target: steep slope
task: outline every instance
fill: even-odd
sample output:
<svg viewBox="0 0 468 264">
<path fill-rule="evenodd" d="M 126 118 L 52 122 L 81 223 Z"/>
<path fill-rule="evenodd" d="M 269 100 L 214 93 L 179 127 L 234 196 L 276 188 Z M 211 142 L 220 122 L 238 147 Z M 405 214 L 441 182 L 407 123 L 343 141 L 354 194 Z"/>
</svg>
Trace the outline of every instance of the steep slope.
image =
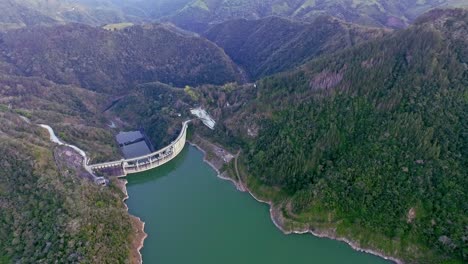
<svg viewBox="0 0 468 264">
<path fill-rule="evenodd" d="M 336 52 L 371 39 L 382 37 L 386 31 L 379 29 L 362 27 L 345 23 L 333 18 L 324 16 L 317 19 L 312 23 L 301 23 L 277 17 L 273 17 L 257 20 L 233 20 L 216 25 L 204 33 L 207 38 L 223 48 L 226 52 L 236 63 L 244 68 L 253 79 L 291 69 L 323 54 Z"/>
<path fill-rule="evenodd" d="M 73 84 L 90 89 L 115 93 L 122 92 L 136 84 L 154 81 L 169 83 L 177 86 L 194 85 L 206 83 L 221 84 L 233 81 L 240 81 L 241 77 L 236 66 L 222 50 L 212 43 L 202 38 L 177 32 L 163 25 L 155 25 L 135 26 L 116 31 L 111 31 L 78 24 L 70 24 L 65 26 L 47 27 L 37 27 L 10 31 L 0 35 L 0 48 L 1 56 L 0 61 L 6 62 L 14 68 L 17 75 L 30 76 L 40 76 L 61 84 Z"/>
<path fill-rule="evenodd" d="M 89 91 L 79 87 L 68 85 L 59 85 L 47 80 L 36 77 L 26 77 L 3 74 L 0 74 L 0 105 L 5 108 L 10 108 L 11 112 L 28 117 L 32 123 L 39 124 L 48 124 L 52 126 L 61 139 L 67 142 L 71 142 L 86 151 L 92 160 L 97 161 L 107 160 L 120 157 L 117 146 L 114 142 L 112 133 L 107 126 L 108 123 L 102 113 L 106 105 L 111 105 L 111 100 L 110 96 Z"/>
<path fill-rule="evenodd" d="M 0 31 L 5 30 L 19 28 L 27 26 L 40 25 L 49 25 L 58 22 L 52 18 L 45 15 L 37 11 L 17 3 L 13 0 L 5 0 L 0 2 L 0 10 L 2 10 L 2 15 L 0 18 Z"/>
<path fill-rule="evenodd" d="M 111 0 L 112 3 L 117 6 L 126 14 L 135 17 L 143 17 L 156 19 L 165 16 L 170 15 L 182 8 L 193 0 L 130 0 L 126 1 L 116 0 Z M 96 0 L 81 0 L 92 3 Z"/>
<path fill-rule="evenodd" d="M 138 86 L 124 98 L 114 105 L 110 111 L 124 120 L 127 120 L 134 127 L 140 127 L 144 128 L 146 135 L 150 138 L 156 150 L 168 145 L 176 139 L 180 132 L 182 126 L 182 122 L 191 118 L 188 110 L 193 106 L 193 102 L 187 92 L 190 88 L 182 89 L 171 87 L 167 85 L 159 83 L 149 83 Z"/>
<path fill-rule="evenodd" d="M 103 262 L 122 263 L 128 258 L 129 246 L 129 237 L 132 231 L 129 217 L 118 193 L 109 189 L 103 189 L 88 181 L 78 177 L 73 168 L 64 168 L 60 172 L 57 166 L 48 137 L 44 130 L 27 124 L 17 116 L 6 113 L 1 110 L 0 115 L 2 126 L 0 137 L 0 152 L 2 156 L 0 170 L 0 263 L 41 263 L 61 259 L 71 263 L 86 262 Z"/>
<path fill-rule="evenodd" d="M 160 20 L 173 22 L 182 28 L 198 32 L 202 32 L 206 30 L 209 24 L 242 18 L 247 19 L 257 19 L 273 15 L 295 19 L 312 21 L 317 17 L 323 15 L 330 15 L 346 21 L 365 25 L 395 28 L 405 27 L 419 15 L 435 7 L 446 7 L 467 6 L 466 1 L 460 0 L 322 0 L 229 0 L 85 0 L 63 0 L 59 1 L 41 0 L 6 0 L 1 3 L 4 16 L 1 20 L 0 30 L 27 26 L 30 21 L 57 21 L 61 23 L 75 22 L 96 26 L 106 24 L 125 22 L 147 22 Z"/>
<path fill-rule="evenodd" d="M 132 224 L 123 202 L 123 194 L 113 185 L 109 187 L 101 187 L 88 180 L 89 175 L 82 169 L 80 156 L 69 149 L 50 143 L 48 132 L 36 124 L 41 123 L 50 124 L 61 139 L 82 147 L 93 160 L 105 160 L 118 157 L 117 148 L 113 142 L 113 135 L 106 127 L 106 122 L 101 112 L 108 99 L 104 96 L 84 89 L 72 86 L 61 86 L 40 78 L 15 76 L 0 74 L 0 222 L 0 263 L 49 263 L 59 259 L 69 263 L 95 262 L 100 263 L 125 263 L 129 258 L 131 241 L 133 237 Z"/>
<path fill-rule="evenodd" d="M 1 5 L 4 16 L 0 20 L 0 30 L 27 26 L 32 21 L 44 22 L 57 21 L 61 23 L 75 22 L 96 26 L 107 24 L 125 22 L 148 22 L 160 20 L 173 22 L 182 28 L 198 32 L 202 32 L 206 30 L 209 24 L 242 18 L 247 19 L 257 19 L 273 15 L 295 19 L 312 21 L 317 17 L 323 15 L 330 15 L 346 21 L 365 25 L 395 28 L 405 27 L 419 15 L 435 7 L 454 7 L 467 6 L 466 1 L 460 0 L 321 0 L 201 0 L 65 0 L 58 1 L 44 0 L 3 0 Z"/>
<path fill-rule="evenodd" d="M 467 98 L 468 76 L 467 61 L 468 12 L 461 10 L 438 10 L 421 17 L 416 25 L 383 38 L 310 62 L 298 70 L 269 77 L 257 82 L 257 88 L 251 86 L 205 93 L 204 103 L 220 122 L 215 137 L 231 147 L 242 147 L 245 154 L 240 167 L 244 180 L 258 197 L 273 201 L 276 220 L 287 230 L 311 230 L 331 236 L 347 237 L 361 247 L 400 258 L 409 263 L 464 263 L 468 260 L 466 239 L 467 235 L 468 143 L 466 135 L 468 128 L 468 103 Z"/>
<path fill-rule="evenodd" d="M 321 0 L 314 1 L 306 0 L 264 0 L 260 1 L 242 0 L 195 0 L 169 17 L 168 19 L 183 28 L 201 32 L 205 30 L 210 23 L 217 23 L 237 18 L 256 19 L 268 16 L 275 15 L 297 19 L 301 19 L 312 20 L 321 15 L 331 15 L 346 21 L 366 25 L 399 28 L 406 26 L 418 16 L 428 10 L 436 7 L 457 6 L 466 6 L 468 5 L 465 1 L 457 0 L 427 0 L 423 1 L 413 0 Z"/>
<path fill-rule="evenodd" d="M 76 22 L 94 25 L 99 25 L 105 23 L 125 21 L 129 19 L 119 9 L 109 6 L 105 7 L 104 1 L 93 1 L 93 5 L 83 5 L 83 1 L 69 0 L 56 1 L 38 0 L 5 0 L 0 3 L 2 14 L 0 30 L 45 24 L 49 25 L 52 24 L 68 22 Z"/>
</svg>

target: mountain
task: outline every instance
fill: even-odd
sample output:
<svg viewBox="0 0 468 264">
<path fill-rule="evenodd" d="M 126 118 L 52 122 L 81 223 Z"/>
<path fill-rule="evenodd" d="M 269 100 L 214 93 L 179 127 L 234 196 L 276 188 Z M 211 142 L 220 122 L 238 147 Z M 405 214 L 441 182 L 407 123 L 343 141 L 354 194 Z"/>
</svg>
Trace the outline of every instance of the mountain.
<svg viewBox="0 0 468 264">
<path fill-rule="evenodd" d="M 182 33 L 164 25 L 149 25 L 128 27 L 121 30 L 106 30 L 80 24 L 68 24 L 52 27 L 36 27 L 21 29 L 0 34 L 0 60 L 6 63 L 15 74 L 25 76 L 39 76 L 60 84 L 72 84 L 89 89 L 117 93 L 122 92 L 139 83 L 158 81 L 182 87 L 186 85 L 194 85 L 206 83 L 221 84 L 234 81 L 242 81 L 242 76 L 236 66 L 223 51 L 214 44 L 202 38 Z"/>
<path fill-rule="evenodd" d="M 259 199 L 272 201 L 274 216 L 286 230 L 309 230 L 333 237 L 345 237 L 359 246 L 412 263 L 464 263 L 468 262 L 467 235 L 468 144 L 467 139 L 468 99 L 468 15 L 466 10 L 434 10 L 416 19 L 415 15 L 433 6 L 457 2 L 451 1 L 390 1 L 281 1 L 277 0 L 257 1 L 162 1 L 153 9 L 151 1 L 99 0 L 57 1 L 7 0 L 0 3 L 4 15 L 0 20 L 6 32 L 0 33 L 0 253 L 0 263 L 41 263 L 59 260 L 64 262 L 127 263 L 136 231 L 122 201 L 123 195 L 113 180 L 108 187 L 95 186 L 82 167 L 80 158 L 69 149 L 51 144 L 47 132 L 35 124 L 50 124 L 61 139 L 85 150 L 95 163 L 119 157 L 113 134 L 121 129 L 143 127 L 158 145 L 170 142 L 179 129 L 173 125 L 188 118 L 188 109 L 200 105 L 207 108 L 218 122 L 214 132 L 194 123 L 194 132 L 241 154 L 234 164 L 227 164 Z M 88 26 L 119 22 L 140 22 L 160 17 L 204 33 L 223 48 L 202 37 L 164 24 L 133 25 L 128 23 L 102 27 Z M 331 13 L 342 19 L 368 25 L 399 27 L 413 20 L 415 24 L 404 30 L 383 30 L 353 25 L 322 15 Z M 256 82 L 240 84 L 245 79 L 235 62 L 247 69 Z M 241 19 L 213 25 L 231 18 L 264 18 L 255 21 Z M 273 14 L 302 22 L 269 16 Z M 117 124 L 117 129 L 110 128 L 110 122 Z"/>
<path fill-rule="evenodd" d="M 208 28 L 210 24 L 217 23 L 239 18 L 252 19 L 257 19 L 268 16 L 275 15 L 300 20 L 307 20 L 311 21 L 317 17 L 323 15 L 330 15 L 346 21 L 365 25 L 395 28 L 401 28 L 406 26 L 413 21 L 416 17 L 429 10 L 436 7 L 461 6 L 467 6 L 467 2 L 460 0 L 362 0 L 316 0 L 312 1 L 308 0 L 234 0 L 195 0 L 166 18 L 166 19 L 183 28 L 198 32 L 202 32 Z"/>
<path fill-rule="evenodd" d="M 93 25 L 99 25 L 107 23 L 114 23 L 132 20 L 116 7 L 105 1 L 93 1 L 85 4 L 86 1 L 77 0 L 48 1 L 50 0 L 4 0 L 0 5 L 2 8 L 2 14 L 0 30 L 30 26 L 43 24 L 48 25 L 60 23 L 73 22 L 83 23 Z"/>
<path fill-rule="evenodd" d="M 108 160 L 114 158 L 118 158 L 119 154 L 113 140 L 113 136 L 106 123 L 102 121 L 105 117 L 101 114 L 106 105 L 110 105 L 112 100 L 111 96 L 104 94 L 92 92 L 83 88 L 71 85 L 60 85 L 38 77 L 29 77 L 0 74 L 0 106 L 8 108 L 12 112 L 29 118 L 31 123 L 42 124 L 52 124 L 57 134 L 66 142 L 72 142 L 84 150 L 89 153 L 90 158 L 96 161 Z"/>
<path fill-rule="evenodd" d="M 228 89 L 202 90 L 202 103 L 218 119 L 217 132 L 210 137 L 233 149 L 242 148 L 243 157 L 239 166 L 243 180 L 259 199 L 272 201 L 276 220 L 287 230 L 309 230 L 335 237 L 345 237 L 354 241 L 356 245 L 399 258 L 408 263 L 466 263 L 468 259 L 466 242 L 468 221 L 466 210 L 468 179 L 468 140 L 466 136 L 468 129 L 468 67 L 468 11 L 460 9 L 450 10 L 435 10 L 417 19 L 415 25 L 335 54 L 322 56 L 295 70 L 271 76 L 258 81 L 255 86 L 247 85 Z"/>
<path fill-rule="evenodd" d="M 165 16 L 170 15 L 182 8 L 191 2 L 193 0 L 130 0 L 126 1 L 118 0 L 110 0 L 113 4 L 121 8 L 123 12 L 134 17 L 143 17 L 157 19 Z M 88 0 L 88 2 L 92 3 L 96 0 Z"/>
<path fill-rule="evenodd" d="M 229 21 L 215 25 L 205 32 L 204 36 L 218 45 L 239 65 L 245 69 L 253 79 L 292 69 L 293 68 L 323 54 L 336 52 L 369 40 L 381 37 L 388 31 L 381 29 L 365 27 L 349 24 L 327 16 L 318 17 L 313 23 L 303 23 L 277 17 L 272 17 L 256 20 L 249 20 L 241 19 Z"/>
<path fill-rule="evenodd" d="M 129 216 L 121 200 L 123 196 L 109 188 L 103 189 L 85 179 L 79 178 L 73 167 L 64 167 L 60 170 L 57 166 L 65 161 L 56 157 L 60 150 L 52 151 L 53 147 L 48 141 L 48 135 L 39 126 L 29 125 L 16 115 L 6 112 L 2 109 L 0 113 L 0 120 L 2 127 L 8 126 L 7 131 L 3 127 L 0 135 L 0 152 L 2 156 L 0 170 L 0 263 L 41 263 L 59 259 L 74 263 L 88 261 L 120 263 L 127 260 L 132 229 Z M 114 210 L 103 210 L 105 206 Z"/>
<path fill-rule="evenodd" d="M 56 20 L 37 11 L 33 9 L 20 5 L 16 1 L 12 0 L 7 0 L 0 2 L 0 8 L 2 11 L 2 15 L 0 18 L 0 30 L 5 30 L 19 28 L 27 26 L 40 25 L 48 25 L 53 24 L 57 22 Z"/>
<path fill-rule="evenodd" d="M 71 85 L 61 85 L 36 77 L 28 77 L 0 74 L 0 211 L 0 263 L 48 263 L 54 260 L 60 260 L 71 263 L 91 262 L 104 263 L 123 263 L 127 261 L 134 230 L 130 217 L 122 200 L 124 196 L 113 184 L 108 188 L 103 188 L 88 180 L 88 174 L 83 170 L 80 157 L 71 149 L 51 143 L 48 132 L 36 124 L 50 124 L 61 139 L 85 149 L 93 160 L 107 160 L 119 157 L 113 135 L 103 121 L 102 107 L 111 101 L 103 95 Z"/>
<path fill-rule="evenodd" d="M 0 19 L 0 30 L 6 30 L 14 28 L 20 28 L 34 25 L 47 24 L 82 23 L 94 26 L 127 22 L 139 23 L 154 21 L 159 18 L 173 13 L 187 5 L 192 0 L 59 0 L 3 0 L 0 4 L 2 15 Z"/>
<path fill-rule="evenodd" d="M 398 28 L 405 27 L 421 14 L 433 8 L 440 7 L 451 7 L 468 6 L 464 0 L 312 0 L 170 0 L 64 0 L 60 1 L 40 0 L 6 0 L 1 3 L 4 16 L 0 20 L 0 30 L 28 26 L 33 21 L 50 24 L 51 21 L 62 23 L 76 22 L 96 26 L 108 24 L 127 22 L 139 23 L 144 22 L 166 21 L 171 22 L 182 28 L 197 32 L 202 32 L 209 28 L 210 24 L 223 22 L 234 19 L 258 19 L 274 15 L 297 20 L 313 21 L 317 17 L 324 15 L 331 15 L 348 22 L 371 26 Z"/>
<path fill-rule="evenodd" d="M 140 222 L 131 217 L 122 201 L 124 195 L 119 188 L 119 182 L 111 179 L 109 186 L 103 187 L 94 183 L 92 177 L 83 169 L 81 156 L 71 149 L 51 143 L 47 131 L 37 124 L 49 124 L 61 140 L 76 145 L 85 151 L 93 163 L 119 159 L 120 155 L 113 135 L 119 130 L 110 128 L 110 123 L 115 122 L 120 129 L 134 128 L 140 124 L 131 122 L 136 116 L 117 116 L 106 109 L 119 100 L 131 101 L 133 94 L 138 94 L 139 83 L 158 80 L 179 85 L 236 81 L 240 77 L 235 65 L 220 48 L 207 40 L 166 25 L 154 25 L 132 26 L 119 30 L 107 30 L 80 24 L 33 26 L 0 33 L 0 152 L 2 157 L 0 161 L 0 263 L 46 263 L 57 260 L 69 263 L 137 263 L 139 257 L 137 236 L 142 233 Z M 163 144 L 172 139 L 166 137 L 156 143 Z M 147 98 L 156 99 L 161 97 L 156 94 L 152 98 L 149 93 Z M 171 88 L 179 93 L 184 93 L 183 89 Z M 160 134 L 167 132 L 159 129 Z"/>
</svg>

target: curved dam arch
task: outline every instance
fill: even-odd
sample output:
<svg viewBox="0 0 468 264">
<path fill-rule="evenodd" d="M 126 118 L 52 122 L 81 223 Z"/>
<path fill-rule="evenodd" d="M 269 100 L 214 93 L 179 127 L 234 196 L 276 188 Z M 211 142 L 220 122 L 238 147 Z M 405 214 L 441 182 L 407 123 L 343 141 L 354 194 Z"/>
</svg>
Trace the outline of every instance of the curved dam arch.
<svg viewBox="0 0 468 264">
<path fill-rule="evenodd" d="M 190 120 L 183 122 L 182 130 L 179 135 L 172 143 L 165 147 L 150 154 L 134 158 L 96 164 L 90 165 L 88 166 L 95 174 L 104 174 L 108 176 L 126 177 L 128 174 L 137 173 L 153 169 L 162 165 L 174 159 L 183 149 L 185 145 L 188 126 Z"/>
</svg>

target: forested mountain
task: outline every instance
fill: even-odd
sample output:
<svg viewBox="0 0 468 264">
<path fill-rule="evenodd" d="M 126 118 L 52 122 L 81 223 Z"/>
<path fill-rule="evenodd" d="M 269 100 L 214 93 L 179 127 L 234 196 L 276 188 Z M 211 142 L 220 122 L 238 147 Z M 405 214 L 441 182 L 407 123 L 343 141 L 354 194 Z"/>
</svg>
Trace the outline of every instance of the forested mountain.
<svg viewBox="0 0 468 264">
<path fill-rule="evenodd" d="M 124 22 L 149 22 L 162 16 L 170 14 L 181 8 L 191 0 L 59 0 L 3 0 L 0 4 L 2 15 L 0 19 L 0 29 L 18 28 L 28 26 L 42 24 L 71 23 L 69 22 L 82 23 L 95 26 L 106 24 Z"/>
<path fill-rule="evenodd" d="M 105 263 L 125 263 L 129 258 L 131 241 L 134 236 L 131 222 L 122 200 L 123 194 L 114 187 L 101 187 L 88 180 L 79 159 L 72 155 L 73 151 L 56 145 L 50 142 L 48 132 L 37 125 L 43 123 L 50 124 L 61 139 L 79 146 L 86 150 L 93 160 L 105 160 L 118 157 L 112 134 L 103 123 L 102 108 L 109 102 L 105 96 L 78 87 L 58 85 L 38 77 L 25 77 L 0 74 L 0 222 L 0 263 L 49 263 L 55 260 L 61 260 L 67 263 L 90 262 Z"/>
<path fill-rule="evenodd" d="M 70 85 L 60 85 L 38 77 L 29 77 L 0 74 L 0 106 L 4 109 L 9 108 L 11 112 L 29 118 L 31 123 L 40 124 L 44 123 L 52 125 L 59 136 L 66 142 L 72 142 L 87 152 L 92 160 L 101 161 L 119 157 L 113 138 L 112 132 L 107 129 L 106 121 L 102 113 L 106 105 L 111 104 L 111 97 L 108 95 L 92 92 L 76 86 Z M 2 128 L 7 130 L 8 126 Z"/>
<path fill-rule="evenodd" d="M 156 81 L 172 84 L 178 86 L 195 85 L 206 83 L 221 84 L 233 81 L 242 81 L 242 76 L 236 66 L 220 48 L 205 39 L 176 31 L 164 25 L 156 25 L 134 26 L 111 31 L 79 24 L 68 24 L 63 26 L 45 27 L 35 27 L 9 31 L 0 35 L 0 58 L 10 69 L 10 73 L 26 76 L 39 76 L 61 84 L 73 84 L 93 90 L 119 93 L 135 84 Z"/>
<path fill-rule="evenodd" d="M 241 149 L 239 168 L 243 180 L 259 198 L 272 201 L 282 218 L 285 229 L 308 229 L 353 240 L 360 246 L 413 263 L 466 263 L 468 228 L 468 138 L 468 12 L 464 10 L 435 10 L 415 20 L 416 16 L 435 6 L 466 5 L 462 0 L 337 0 L 265 0 L 261 1 L 227 0 L 66 0 L 62 1 L 4 0 L 0 5 L 0 82 L 0 263 L 40 263 L 58 259 L 69 262 L 123 263 L 128 261 L 132 227 L 116 186 L 98 187 L 88 181 L 79 161 L 73 160 L 65 148 L 52 145 L 45 131 L 35 124 L 44 123 L 53 126 L 59 137 L 85 150 L 95 162 L 117 158 L 118 154 L 109 123 L 114 120 L 120 127 L 144 127 L 153 140 L 162 145 L 171 141 L 178 130 L 174 124 L 188 117 L 188 109 L 200 105 L 208 108 L 218 124 L 214 131 L 194 125 L 196 132 L 233 150 Z M 103 24 L 118 22 L 147 22 L 156 19 L 173 22 L 183 28 L 202 32 L 209 40 L 165 24 L 117 25 L 102 28 Z M 413 20 L 415 24 L 401 30 L 377 29 L 369 26 L 404 28 Z M 245 68 L 255 84 L 243 83 L 246 78 L 240 68 Z"/>
<path fill-rule="evenodd" d="M 247 20 L 241 19 L 228 21 L 214 26 L 203 35 L 224 49 L 234 62 L 243 67 L 253 79 L 291 69 L 323 54 L 333 53 L 369 40 L 380 37 L 388 31 L 382 29 L 363 27 L 346 23 L 327 16 L 321 16 L 312 23 L 303 23 L 277 17 L 271 17 L 258 20 Z"/>
<path fill-rule="evenodd" d="M 93 1 L 77 0 L 63 0 L 59 1 L 39 0 L 2 0 L 0 7 L 2 7 L 2 16 L 0 19 L 0 30 L 44 24 L 53 24 L 71 22 L 75 22 L 84 23 L 92 25 L 98 25 L 108 23 L 113 23 L 132 20 L 132 18 L 123 13 L 120 9 L 113 5 L 108 1 L 103 1 L 97 0 Z"/>
<path fill-rule="evenodd" d="M 238 18 L 255 19 L 273 15 L 281 16 L 301 20 L 307 20 L 311 21 L 317 17 L 324 14 L 334 16 L 346 21 L 365 25 L 391 27 L 389 28 L 401 28 L 406 26 L 418 16 L 428 10 L 436 7 L 459 6 L 464 6 L 468 5 L 465 1 L 459 0 L 425 0 L 423 1 L 415 0 L 342 0 L 254 0 L 195 0 L 167 18 L 180 27 L 200 32 L 205 30 L 209 24 L 222 22 Z"/>
<path fill-rule="evenodd" d="M 395 32 L 378 40 L 314 60 L 297 70 L 268 77 L 257 82 L 257 88 L 251 86 L 204 92 L 204 104 L 210 107 L 220 121 L 217 138 L 229 146 L 242 148 L 244 152 L 245 180 L 259 197 L 273 200 L 285 219 L 285 228 L 302 227 L 356 240 L 361 247 L 370 248 L 402 259 L 410 263 L 463 263 L 467 261 L 468 191 L 468 143 L 466 135 L 468 130 L 468 67 L 468 11 L 460 10 L 437 10 L 424 15 L 409 29 Z"/>
<path fill-rule="evenodd" d="M 132 91 L 140 83 L 158 80 L 179 85 L 209 83 L 223 83 L 241 79 L 236 66 L 221 49 L 207 40 L 164 25 L 133 26 L 120 30 L 106 30 L 81 24 L 52 25 L 31 27 L 5 32 L 0 35 L 0 152 L 2 157 L 0 163 L 0 263 L 48 263 L 56 260 L 71 263 L 138 263 L 138 254 L 134 239 L 141 230 L 137 231 L 137 222 L 131 219 L 122 201 L 123 195 L 114 183 L 107 187 L 97 186 L 83 169 L 81 160 L 73 150 L 51 144 L 47 131 L 36 124 L 50 124 L 62 141 L 76 145 L 85 151 L 94 163 L 120 158 L 112 130 L 109 126 L 111 119 L 118 123 L 120 129 L 126 127 L 127 115 L 120 118 L 104 111 L 115 99 Z M 139 123 L 131 123 L 133 129 Z M 158 129 L 161 134 L 167 133 Z"/>
<path fill-rule="evenodd" d="M 136 23 L 156 21 L 158 18 L 172 14 L 183 7 L 192 0 L 59 0 L 2 0 L 0 4 L 0 10 L 2 10 L 2 17 L 0 17 L 0 31 L 15 28 L 20 28 L 34 25 L 47 24 L 82 23 L 95 26 L 100 26 L 104 24 L 108 24 L 124 22 L 132 22 Z"/>
<path fill-rule="evenodd" d="M 330 15 L 346 21 L 365 25 L 395 28 L 405 27 L 419 15 L 435 7 L 446 7 L 467 6 L 466 1 L 460 0 L 316 0 L 176 0 L 63 0 L 59 1 L 41 0 L 5 0 L 0 4 L 4 15 L 0 19 L 0 30 L 27 26 L 34 22 L 49 23 L 53 20 L 57 23 L 77 22 L 96 26 L 110 23 L 133 22 L 170 21 L 183 28 L 198 32 L 202 32 L 208 28 L 210 24 L 222 22 L 234 19 L 257 19 L 274 15 L 299 20 L 312 21 L 320 15 Z"/>
<path fill-rule="evenodd" d="M 28 124 L 21 119 L 2 108 L 0 112 L 0 120 L 2 127 L 0 137 L 0 153 L 2 154 L 0 172 L 0 263 L 48 263 L 53 260 L 62 260 L 67 263 L 90 262 L 105 262 L 122 263 L 127 260 L 132 229 L 128 215 L 119 195 L 114 190 L 101 188 L 86 180 L 79 178 L 71 168 L 63 168 L 59 171 L 54 160 L 53 148 L 49 142 L 47 133 L 37 126 Z"/>
<path fill-rule="evenodd" d="M 0 2 L 0 10 L 2 10 L 2 15 L 0 18 L 0 31 L 28 26 L 39 25 L 47 25 L 56 23 L 57 21 L 52 18 L 48 16 L 44 15 L 37 11 L 28 7 L 23 6 L 19 4 L 13 0 L 5 0 Z"/>
<path fill-rule="evenodd" d="M 0 113 L 0 119 L 4 127 L 6 123 L 25 139 L 19 139 L 14 135 L 0 134 L 1 143 L 0 148 L 2 155 L 0 170 L 0 206 L 1 210 L 0 219 L 0 263 L 34 263 L 49 262 L 60 259 L 69 262 L 98 261 L 123 262 L 128 258 L 129 246 L 129 239 L 131 228 L 129 217 L 117 193 L 108 189 L 103 189 L 86 180 L 78 178 L 71 169 L 58 172 L 54 160 L 53 154 L 49 149 L 48 136 L 36 126 L 27 125 L 22 120 L 2 111 Z M 26 141 L 27 137 L 34 139 L 34 143 Z M 116 210 L 104 210 L 104 207 L 112 207 Z M 40 141 L 36 136 L 40 134 L 44 135 Z"/>
</svg>

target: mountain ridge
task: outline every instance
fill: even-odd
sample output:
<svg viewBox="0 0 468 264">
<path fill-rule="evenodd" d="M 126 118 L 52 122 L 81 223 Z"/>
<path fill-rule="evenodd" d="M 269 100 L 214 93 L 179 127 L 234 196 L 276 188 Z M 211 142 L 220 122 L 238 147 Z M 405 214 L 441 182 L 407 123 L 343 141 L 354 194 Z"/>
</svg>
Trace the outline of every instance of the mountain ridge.
<svg viewBox="0 0 468 264">
<path fill-rule="evenodd" d="M 466 243 L 468 221 L 466 210 L 468 179 L 467 170 L 468 70 L 468 10 L 449 10 L 434 10 L 422 16 L 409 28 L 375 35 L 351 45 L 313 53 L 304 65 L 297 55 L 288 66 L 253 83 L 240 84 L 229 83 L 243 78 L 232 60 L 212 42 L 176 29 L 176 33 L 162 25 L 139 25 L 111 31 L 80 24 L 34 27 L 12 30 L 0 34 L 0 147 L 0 249 L 0 262 L 37 262 L 53 259 L 81 261 L 126 262 L 132 232 L 121 195 L 112 182 L 109 188 L 95 186 L 82 178 L 81 163 L 74 167 L 66 166 L 66 150 L 51 144 L 46 133 L 34 124 L 46 123 L 54 127 L 61 138 L 90 152 L 93 160 L 107 160 L 118 155 L 109 123 L 114 121 L 120 129 L 140 127 L 143 123 L 149 136 L 161 144 L 178 131 L 171 125 L 189 117 L 189 108 L 203 106 L 217 120 L 215 131 L 193 121 L 195 132 L 239 153 L 238 165 L 243 182 L 258 196 L 274 203 L 289 229 L 325 230 L 354 241 L 362 247 L 400 258 L 409 263 L 465 263 L 468 259 Z M 276 45 L 269 36 L 253 51 L 289 49 L 281 42 Z M 271 18 L 247 23 L 263 23 L 263 33 Z M 297 23 L 280 20 L 279 24 L 295 28 Z M 267 60 L 276 52 L 268 52 L 255 61 Z M 226 42 L 234 49 L 244 45 Z M 191 84 L 183 89 L 171 87 L 170 82 L 180 87 Z"/>
<path fill-rule="evenodd" d="M 181 87 L 206 83 L 220 84 L 235 81 L 242 81 L 242 74 L 238 71 L 237 67 L 224 52 L 214 44 L 202 38 L 191 35 L 185 35 L 180 32 L 175 32 L 166 26 L 158 24 L 137 25 L 125 28 L 121 30 L 110 31 L 81 24 L 69 24 L 50 27 L 38 27 L 21 29 L 0 34 L 0 48 L 3 60 L 13 67 L 20 75 L 33 76 L 42 76 L 48 79 L 61 84 L 73 84 L 94 90 L 104 90 L 108 92 L 120 92 L 136 84 L 155 81 L 159 81 L 172 84 Z"/>
<path fill-rule="evenodd" d="M 244 183 L 263 199 L 272 201 L 285 220 L 286 229 L 297 227 L 329 231 L 336 235 L 350 239 L 362 247 L 399 258 L 408 263 L 464 263 L 468 258 L 466 251 L 466 188 L 468 184 L 466 156 L 468 143 L 464 135 L 468 129 L 466 122 L 468 116 L 467 99 L 468 75 L 466 58 L 468 43 L 468 10 L 456 9 L 430 12 L 409 28 L 340 52 L 319 57 L 292 71 L 280 73 L 259 80 L 255 86 L 243 86 L 235 89 L 211 91 L 203 90 L 203 103 L 215 117 L 220 131 L 208 137 L 234 149 L 242 148 L 244 156 L 240 159 Z"/>
<path fill-rule="evenodd" d="M 255 20 L 249 20 L 241 19 L 228 21 L 213 26 L 203 34 L 208 39 L 212 41 L 225 50 L 228 55 L 239 65 L 246 69 L 253 79 L 284 71 L 289 70 L 323 54 L 333 53 L 372 39 L 380 38 L 391 30 L 353 25 L 329 16 L 322 16 L 309 23 L 298 22 L 283 18 L 274 16 Z"/>
<path fill-rule="evenodd" d="M 402 28 L 407 26 L 417 17 L 421 14 L 431 9 L 439 7 L 451 7 L 468 6 L 467 4 L 457 0 L 439 1 L 435 0 L 419 1 L 412 0 L 408 1 L 368 0 L 364 1 L 328 0 L 315 1 L 305 0 L 287 0 L 250 1 L 244 0 L 236 1 L 214 0 L 195 0 L 190 3 L 175 13 L 165 18 L 179 26 L 197 32 L 202 32 L 208 28 L 210 24 L 223 22 L 224 21 L 238 18 L 257 19 L 271 15 L 275 15 L 300 20 L 312 21 L 317 17 L 323 15 L 329 15 L 334 16 L 345 21 L 364 25 L 395 28 Z"/>
<path fill-rule="evenodd" d="M 0 30 L 5 29 L 23 27 L 28 24 L 28 20 L 36 21 L 53 20 L 57 23 L 77 22 L 97 26 L 114 23 L 129 22 L 137 23 L 162 21 L 163 22 L 171 22 L 182 28 L 201 33 L 211 25 L 233 19 L 258 19 L 274 15 L 297 20 L 311 21 L 322 15 L 331 15 L 348 22 L 371 26 L 394 28 L 402 28 L 408 26 L 417 17 L 423 13 L 434 8 L 449 7 L 468 7 L 464 0 L 321 0 L 222 0 L 71 0 L 56 1 L 36 0 L 4 0 L 3 5 L 6 16 L 0 18 Z M 25 10 L 30 10 L 28 16 L 17 16 Z M 46 25 L 54 23 L 47 21 Z"/>
</svg>

